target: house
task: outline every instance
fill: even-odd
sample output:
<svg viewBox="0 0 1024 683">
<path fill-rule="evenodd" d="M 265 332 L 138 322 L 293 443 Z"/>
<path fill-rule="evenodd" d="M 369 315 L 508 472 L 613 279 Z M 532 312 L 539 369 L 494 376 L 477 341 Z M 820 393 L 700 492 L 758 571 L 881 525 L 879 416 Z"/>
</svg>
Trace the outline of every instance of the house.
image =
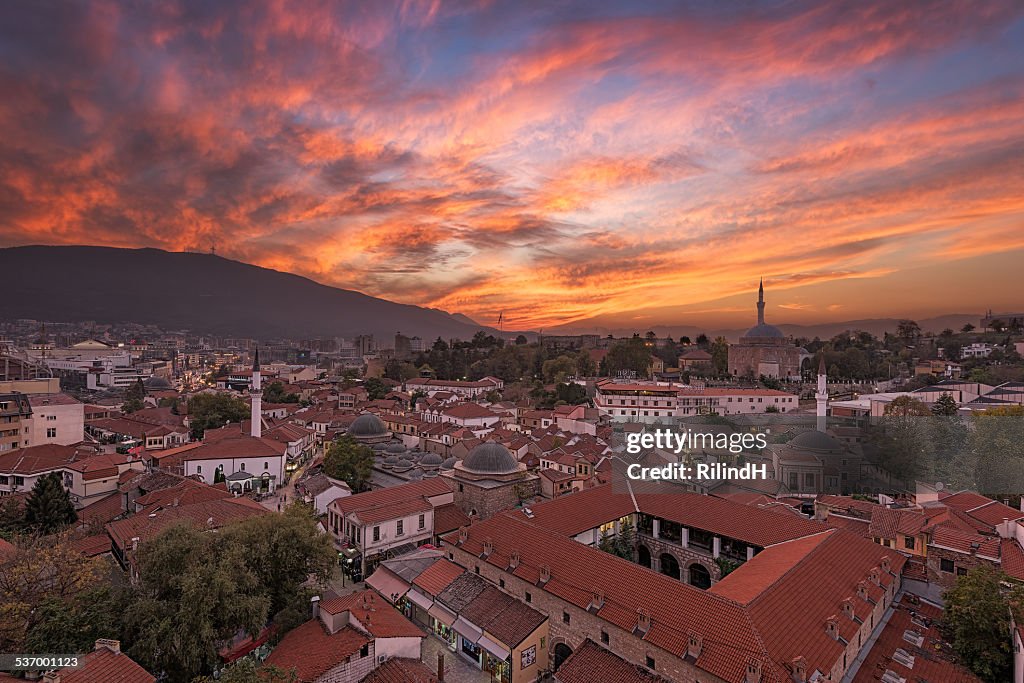
<svg viewBox="0 0 1024 683">
<path fill-rule="evenodd" d="M 351 489 L 346 482 L 329 477 L 322 473 L 308 478 L 300 484 L 306 500 L 313 504 L 318 515 L 326 515 L 328 511 L 328 506 L 336 499 L 352 495 Z"/>
<path fill-rule="evenodd" d="M 95 642 L 94 651 L 78 656 L 78 666 L 49 671 L 42 675 L 41 683 L 155 683 L 156 678 L 128 656 L 121 651 L 120 642 L 116 640 L 100 639 Z"/>
<path fill-rule="evenodd" d="M 424 633 L 373 591 L 366 590 L 322 601 L 317 597 L 313 597 L 312 618 L 286 634 L 264 662 L 286 672 L 294 672 L 298 683 L 358 683 L 391 660 L 401 660 L 418 673 L 424 671 L 412 663 L 419 663 Z"/>
<path fill-rule="evenodd" d="M 431 478 L 339 498 L 328 504 L 328 528 L 343 561 L 343 566 L 351 575 L 366 576 L 382 561 L 401 553 L 401 549 L 411 549 L 430 542 L 434 535 L 434 508 L 453 503 L 454 493 L 442 478 Z"/>
<path fill-rule="evenodd" d="M 32 411 L 29 429 L 28 445 L 40 445 L 50 443 L 66 445 L 80 443 L 84 437 L 85 407 L 83 403 L 64 393 L 30 394 L 28 398 Z"/>
<path fill-rule="evenodd" d="M 228 488 L 240 492 L 255 490 L 272 493 L 284 478 L 286 462 L 286 445 L 271 438 L 238 434 L 203 442 L 197 446 L 181 453 L 185 476 L 198 476 L 206 483 L 211 484 L 234 477 Z"/>
</svg>

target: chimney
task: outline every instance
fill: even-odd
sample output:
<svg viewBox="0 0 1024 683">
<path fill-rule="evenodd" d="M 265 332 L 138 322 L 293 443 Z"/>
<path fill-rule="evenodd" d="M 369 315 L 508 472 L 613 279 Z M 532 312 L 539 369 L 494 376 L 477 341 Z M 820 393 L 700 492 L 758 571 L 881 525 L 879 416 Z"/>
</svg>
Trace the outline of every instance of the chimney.
<svg viewBox="0 0 1024 683">
<path fill-rule="evenodd" d="M 42 681 L 45 683 L 61 683 L 61 676 L 59 671 L 48 671 L 43 674 Z"/>
<path fill-rule="evenodd" d="M 596 588 L 592 593 L 592 598 L 590 608 L 596 610 L 600 610 L 604 606 L 605 602 L 605 596 L 604 592 Z"/>
<path fill-rule="evenodd" d="M 494 549 L 493 542 L 490 538 L 486 538 L 484 542 L 483 547 L 483 556 L 488 557 L 492 553 Z"/>
<path fill-rule="evenodd" d="M 825 621 L 825 630 L 827 635 L 834 640 L 839 640 L 840 635 L 838 625 L 838 620 L 836 616 L 832 615 Z"/>
<path fill-rule="evenodd" d="M 637 610 L 638 620 L 636 630 L 634 633 L 638 632 L 645 633 L 649 631 L 651 624 L 651 618 L 649 612 L 641 608 Z"/>
<path fill-rule="evenodd" d="M 321 597 L 317 595 L 313 595 L 311 599 L 311 606 L 312 618 L 315 619 L 319 618 L 320 613 L 320 609 L 319 605 Z"/>
<path fill-rule="evenodd" d="M 888 573 L 890 572 L 891 563 L 889 555 L 884 555 L 881 560 L 881 566 L 882 570 Z"/>
<path fill-rule="evenodd" d="M 467 542 L 468 538 L 468 527 L 462 526 L 459 530 L 459 544 L 463 544 Z"/>
<path fill-rule="evenodd" d="M 550 568 L 547 564 L 540 567 L 539 577 L 539 581 L 540 585 L 544 585 L 550 580 L 551 576 Z"/>
<path fill-rule="evenodd" d="M 759 660 L 751 660 L 747 662 L 746 674 L 744 679 L 744 683 L 761 683 L 762 677 L 762 662 Z"/>
<path fill-rule="evenodd" d="M 857 597 L 864 601 L 867 602 L 869 601 L 869 596 L 866 585 L 863 581 L 857 583 Z"/>
<path fill-rule="evenodd" d="M 845 616 L 851 620 L 855 620 L 855 612 L 853 603 L 851 599 L 847 598 L 848 599 L 843 600 L 841 604 L 842 611 Z"/>
<path fill-rule="evenodd" d="M 94 650 L 98 651 L 105 648 L 117 655 L 121 654 L 121 645 L 119 640 L 107 639 L 97 639 L 94 644 Z"/>
<path fill-rule="evenodd" d="M 871 582 L 877 586 L 880 586 L 880 568 L 876 566 L 871 569 L 869 574 L 869 578 Z"/>
<path fill-rule="evenodd" d="M 806 660 L 803 656 L 799 656 L 793 660 L 791 664 L 794 683 L 806 683 L 807 679 L 807 664 Z"/>
<path fill-rule="evenodd" d="M 509 569 L 515 569 L 519 566 L 520 562 L 520 555 L 518 551 L 512 551 L 509 562 Z"/>
<path fill-rule="evenodd" d="M 702 639 L 700 635 L 694 632 L 689 632 L 688 637 L 686 656 L 696 659 L 701 655 L 702 649 Z"/>
<path fill-rule="evenodd" d="M 137 551 L 139 546 L 140 538 L 138 537 L 134 537 L 131 539 L 132 551 Z"/>
<path fill-rule="evenodd" d="M 444 683 L 444 653 L 439 651 L 437 655 L 437 678 L 440 683 Z"/>
</svg>

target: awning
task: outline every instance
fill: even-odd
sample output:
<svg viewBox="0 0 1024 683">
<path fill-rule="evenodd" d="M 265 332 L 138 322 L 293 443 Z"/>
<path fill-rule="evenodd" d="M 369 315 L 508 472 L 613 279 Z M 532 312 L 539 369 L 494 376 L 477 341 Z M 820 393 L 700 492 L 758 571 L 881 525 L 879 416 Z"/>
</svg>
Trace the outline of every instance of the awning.
<svg viewBox="0 0 1024 683">
<path fill-rule="evenodd" d="M 421 593 L 415 588 L 410 588 L 406 596 L 413 603 L 425 610 L 429 610 L 433 603 L 431 599 Z"/>
<path fill-rule="evenodd" d="M 427 611 L 428 615 L 447 626 L 452 626 L 452 625 L 456 619 L 456 614 L 436 601 Z"/>
<path fill-rule="evenodd" d="M 393 604 L 404 595 L 409 590 L 409 586 L 385 567 L 379 567 L 366 581 L 367 584 L 378 592 L 387 600 Z"/>
<path fill-rule="evenodd" d="M 500 644 L 485 635 L 479 639 L 478 645 L 494 656 L 503 661 L 507 660 L 510 654 L 510 651 Z"/>
<path fill-rule="evenodd" d="M 339 550 L 339 554 L 343 556 L 347 559 L 352 560 L 358 557 L 360 553 L 359 549 L 354 547 L 344 547 Z"/>
<path fill-rule="evenodd" d="M 455 621 L 452 627 L 463 639 L 475 645 L 482 636 L 482 631 L 462 617 L 458 617 Z"/>
</svg>

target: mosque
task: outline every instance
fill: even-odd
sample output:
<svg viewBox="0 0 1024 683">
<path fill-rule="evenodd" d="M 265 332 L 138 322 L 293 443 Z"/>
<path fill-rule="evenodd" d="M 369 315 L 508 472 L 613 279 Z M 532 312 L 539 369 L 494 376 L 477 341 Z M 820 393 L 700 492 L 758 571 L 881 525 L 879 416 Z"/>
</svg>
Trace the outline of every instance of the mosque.
<svg viewBox="0 0 1024 683">
<path fill-rule="evenodd" d="M 729 345 L 728 356 L 728 371 L 731 376 L 756 378 L 762 376 L 778 379 L 791 380 L 801 380 L 801 361 L 810 355 L 805 349 L 798 347 L 776 327 L 765 322 L 764 310 L 765 306 L 763 284 L 763 279 L 760 285 L 757 305 L 758 315 L 757 325 L 751 328 L 740 338 L 738 343 Z"/>
</svg>

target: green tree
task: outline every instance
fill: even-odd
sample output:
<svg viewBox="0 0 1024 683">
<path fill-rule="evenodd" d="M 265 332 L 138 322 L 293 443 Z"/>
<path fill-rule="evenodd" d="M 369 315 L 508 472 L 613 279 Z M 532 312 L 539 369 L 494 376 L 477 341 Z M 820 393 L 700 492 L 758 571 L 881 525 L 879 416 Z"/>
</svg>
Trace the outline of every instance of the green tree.
<svg viewBox="0 0 1024 683">
<path fill-rule="evenodd" d="M 333 441 L 327 452 L 324 461 L 324 473 L 333 478 L 343 480 L 347 483 L 353 492 L 360 492 L 367 489 L 372 472 L 373 458 L 373 451 L 368 447 L 358 442 L 350 436 L 346 435 Z"/>
<path fill-rule="evenodd" d="M 615 538 L 614 544 L 615 554 L 626 559 L 632 560 L 635 541 L 635 530 L 631 521 L 627 519 L 620 525 L 619 532 Z"/>
<path fill-rule="evenodd" d="M 1012 643 L 1009 637 L 1011 608 L 1020 609 L 1024 600 L 1024 590 L 1019 585 L 1005 590 L 1002 585 L 1008 578 L 988 564 L 981 564 L 957 579 L 954 587 L 944 594 L 945 610 L 942 628 L 961 661 L 982 680 L 994 683 L 1011 680 L 1013 657 Z"/>
<path fill-rule="evenodd" d="M 364 387 L 370 400 L 376 400 L 383 399 L 389 390 L 388 386 L 381 378 L 373 377 L 365 379 Z"/>
<path fill-rule="evenodd" d="M 263 392 L 263 400 L 268 403 L 299 403 L 299 397 L 295 392 L 285 392 L 285 385 L 280 381 L 275 381 L 270 383 Z"/>
<path fill-rule="evenodd" d="M 544 362 L 542 368 L 543 377 L 545 382 L 554 383 L 561 383 L 566 381 L 566 379 L 575 374 L 577 370 L 577 360 L 567 355 L 561 355 L 556 358 Z"/>
<path fill-rule="evenodd" d="M 78 516 L 67 492 L 64 488 L 62 474 L 57 471 L 38 478 L 26 501 L 25 514 L 26 524 L 42 534 L 50 534 L 56 532 L 77 521 Z"/>
<path fill-rule="evenodd" d="M 957 414 L 958 410 L 958 405 L 951 395 L 947 393 L 943 393 L 936 401 L 933 405 L 931 409 L 932 414 L 939 416 L 952 416 Z"/>
<path fill-rule="evenodd" d="M 576 383 L 565 383 L 559 384 L 555 387 L 554 401 L 562 401 L 571 405 L 579 405 L 588 402 L 586 390 L 583 386 Z"/>
<path fill-rule="evenodd" d="M 650 350 L 639 336 L 630 339 L 617 342 L 610 348 L 603 361 L 606 366 L 606 373 L 613 376 L 625 372 L 631 372 L 641 376 L 647 376 L 652 363 Z"/>
<path fill-rule="evenodd" d="M 524 345 L 528 343 L 528 339 L 525 335 L 519 334 L 515 339 L 514 343 L 517 345 Z"/>
<path fill-rule="evenodd" d="M 216 429 L 222 427 L 230 422 L 239 422 L 250 416 L 250 406 L 241 399 L 226 393 L 201 393 L 192 397 L 187 404 L 192 436 L 196 439 L 201 439 L 207 429 Z"/>
<path fill-rule="evenodd" d="M 140 377 L 135 383 L 128 387 L 126 394 L 126 399 L 121 409 L 125 413 L 131 413 L 143 409 L 145 405 L 143 400 L 145 396 L 145 389 Z"/>
<path fill-rule="evenodd" d="M 915 342 L 921 335 L 921 328 L 915 321 L 904 319 L 897 322 L 897 336 L 904 340 L 908 344 Z"/>
<path fill-rule="evenodd" d="M 102 638 L 120 639 L 121 635 L 121 618 L 126 605 L 126 596 L 122 591 L 111 586 L 99 584 L 92 588 L 70 597 L 50 596 L 38 606 L 38 621 L 28 633 L 26 640 L 26 650 L 30 652 L 45 652 L 51 650 L 61 652 L 87 652 L 92 649 L 96 640 Z"/>
<path fill-rule="evenodd" d="M 975 326 L 969 323 L 967 323 L 961 328 L 961 332 L 965 334 L 969 334 L 971 332 L 975 329 Z"/>
<path fill-rule="evenodd" d="M 710 346 L 709 352 L 712 354 L 712 363 L 714 371 L 717 375 L 724 375 L 728 373 L 728 349 L 729 345 L 727 339 L 722 336 L 718 336 Z"/>
</svg>

